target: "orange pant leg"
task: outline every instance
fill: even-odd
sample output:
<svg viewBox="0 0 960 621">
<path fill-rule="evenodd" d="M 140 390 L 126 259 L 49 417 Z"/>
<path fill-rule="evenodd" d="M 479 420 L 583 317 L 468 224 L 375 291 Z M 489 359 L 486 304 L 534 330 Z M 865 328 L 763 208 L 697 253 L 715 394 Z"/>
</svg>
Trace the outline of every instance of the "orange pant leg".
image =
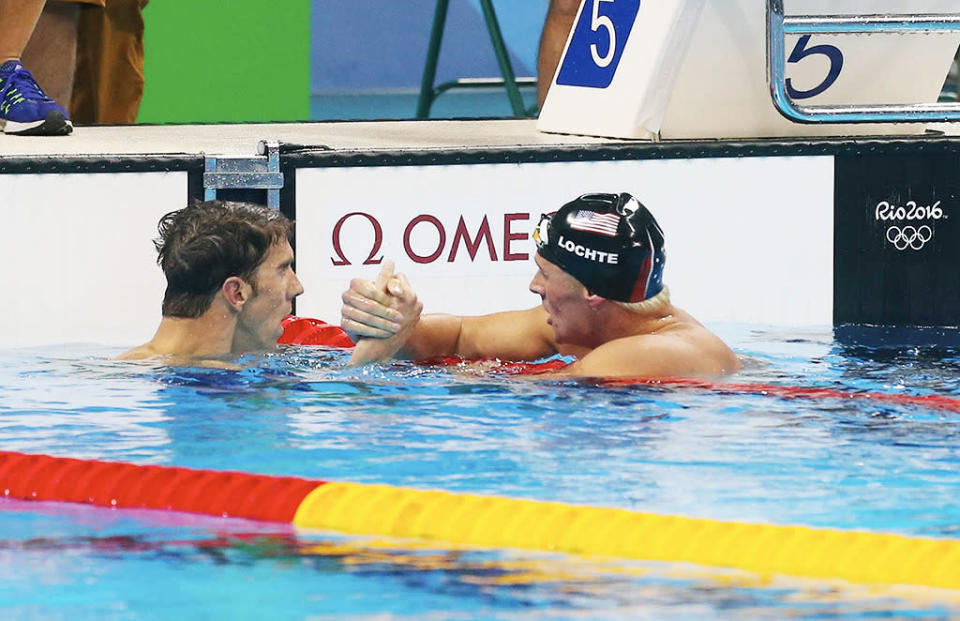
<svg viewBox="0 0 960 621">
<path fill-rule="evenodd" d="M 71 115 L 76 124 L 123 124 L 135 122 L 142 97 L 144 84 L 143 64 L 144 60 L 143 41 L 144 25 L 142 11 L 148 0 L 107 0 L 104 8 L 86 7 L 81 12 L 78 31 L 77 67 L 72 98 Z"/>
</svg>

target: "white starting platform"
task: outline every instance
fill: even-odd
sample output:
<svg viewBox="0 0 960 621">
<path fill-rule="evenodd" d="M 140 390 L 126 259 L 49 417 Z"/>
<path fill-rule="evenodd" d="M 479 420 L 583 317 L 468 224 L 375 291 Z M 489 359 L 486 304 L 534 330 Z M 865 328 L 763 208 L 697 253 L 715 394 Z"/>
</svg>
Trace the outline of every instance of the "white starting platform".
<svg viewBox="0 0 960 621">
<path fill-rule="evenodd" d="M 821 100 L 857 73 L 858 46 L 815 36 L 785 34 L 782 76 L 771 61 L 771 80 L 756 76 L 754 29 L 762 29 L 778 2 L 755 0 L 676 1 L 585 0 L 541 120 L 501 120 L 100 127 L 78 127 L 73 136 L 50 138 L 0 136 L 0 284 L 7 293 L 0 315 L 2 348 L 73 342 L 133 345 L 148 339 L 158 322 L 164 283 L 152 244 L 161 215 L 207 197 L 254 200 L 275 206 L 296 220 L 296 268 L 306 291 L 298 300 L 296 313 L 338 322 L 340 294 L 351 277 L 375 274 L 388 257 L 410 276 L 428 311 L 476 314 L 537 305 L 540 299 L 526 290 L 534 271 L 532 230 L 540 215 L 584 193 L 629 191 L 656 215 L 666 234 L 666 277 L 676 303 L 704 321 L 802 327 L 852 323 L 955 326 L 960 316 L 960 242 L 960 124 L 862 124 L 880 103 L 941 114 L 950 109 L 924 104 L 929 79 L 896 100 Z M 712 56 L 697 50 L 718 34 L 697 34 L 704 20 L 727 41 L 713 57 L 729 75 L 762 83 L 749 96 L 764 110 L 737 116 L 709 89 L 698 94 L 703 111 L 683 121 L 690 67 Z M 671 24 L 661 43 L 680 56 L 663 65 L 667 81 L 640 80 L 636 50 L 655 16 L 652 10 Z M 932 38 L 908 49 L 933 58 L 942 81 L 959 39 L 955 30 L 918 34 Z M 616 65 L 607 86 L 576 84 L 585 63 Z M 612 86 L 614 96 L 572 106 L 583 123 L 562 113 L 572 99 L 593 97 Z M 632 66 L 636 93 L 624 105 L 617 81 Z M 833 48 L 840 50 L 844 64 L 828 88 L 812 63 L 831 74 L 837 69 Z M 834 116 L 834 120 L 802 125 L 784 118 L 786 114 Z M 853 38 L 914 37 L 903 33 L 822 35 Z M 712 65 L 700 72 L 721 75 Z M 930 0 L 931 11 L 945 3 Z"/>
<path fill-rule="evenodd" d="M 882 121 L 913 121 L 960 120 L 960 106 L 935 104 L 960 43 L 960 13 L 954 0 L 787 0 L 744 0 L 583 0 L 537 125 L 542 131 L 653 139 L 684 139 L 903 134 L 924 132 L 923 126 Z"/>
</svg>

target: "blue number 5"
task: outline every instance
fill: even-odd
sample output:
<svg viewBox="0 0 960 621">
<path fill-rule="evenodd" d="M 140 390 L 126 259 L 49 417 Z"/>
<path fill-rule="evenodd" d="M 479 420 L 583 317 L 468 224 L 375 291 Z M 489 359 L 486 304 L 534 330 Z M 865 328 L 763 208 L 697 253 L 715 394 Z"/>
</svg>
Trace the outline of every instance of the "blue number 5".
<svg viewBox="0 0 960 621">
<path fill-rule="evenodd" d="M 786 79 L 787 94 L 794 99 L 805 99 L 814 97 L 822 93 L 835 83 L 839 76 L 843 67 L 844 58 L 840 49 L 831 45 L 819 45 L 807 48 L 812 35 L 805 35 L 800 38 L 796 46 L 788 59 L 788 63 L 797 63 L 809 56 L 819 54 L 827 56 L 830 61 L 830 70 L 822 83 L 812 89 L 804 91 L 798 91 L 793 88 L 791 79 Z"/>
</svg>

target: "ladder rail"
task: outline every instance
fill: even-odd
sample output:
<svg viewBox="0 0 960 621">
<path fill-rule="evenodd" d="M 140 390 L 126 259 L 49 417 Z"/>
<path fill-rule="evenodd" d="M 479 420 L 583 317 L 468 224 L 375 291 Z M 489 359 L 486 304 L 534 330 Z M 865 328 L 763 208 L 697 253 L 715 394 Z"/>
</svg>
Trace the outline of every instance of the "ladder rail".
<svg viewBox="0 0 960 621">
<path fill-rule="evenodd" d="M 800 105 L 789 95 L 786 84 L 786 36 L 813 34 L 870 34 L 923 32 L 928 33 L 960 32 L 960 14 L 932 15 L 875 15 L 785 16 L 782 0 L 767 0 L 767 66 L 768 84 L 775 107 L 785 118 L 798 123 L 812 124 L 845 123 L 855 124 L 868 123 L 931 123 L 960 121 L 960 103 L 875 104 L 867 105 Z"/>
</svg>

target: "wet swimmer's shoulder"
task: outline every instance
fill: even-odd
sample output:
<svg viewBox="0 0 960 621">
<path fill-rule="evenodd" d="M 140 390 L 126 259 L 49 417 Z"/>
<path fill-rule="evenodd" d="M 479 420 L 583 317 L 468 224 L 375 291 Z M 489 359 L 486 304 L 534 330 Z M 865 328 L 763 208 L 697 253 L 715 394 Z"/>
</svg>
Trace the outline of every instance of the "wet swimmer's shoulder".
<svg viewBox="0 0 960 621">
<path fill-rule="evenodd" d="M 136 362 L 141 361 L 155 361 L 160 363 L 164 366 L 206 368 L 229 370 L 242 370 L 244 366 L 228 360 L 213 358 L 194 357 L 182 354 L 157 352 L 147 344 L 130 350 L 115 358 L 120 361 Z"/>
<path fill-rule="evenodd" d="M 150 347 L 148 343 L 129 350 L 116 357 L 117 360 L 128 361 L 142 360 L 159 356 L 161 355 Z"/>
<path fill-rule="evenodd" d="M 678 320 L 675 326 L 668 327 L 664 332 L 665 335 L 674 335 L 683 340 L 690 347 L 689 363 L 696 376 L 718 377 L 732 374 L 742 370 L 742 363 L 733 350 L 718 336 L 687 313 L 674 307 Z"/>
<path fill-rule="evenodd" d="M 569 367 L 565 372 L 578 375 L 597 377 L 690 377 L 717 378 L 737 372 L 743 367 L 734 352 L 718 337 L 691 318 L 691 321 L 673 321 L 661 330 L 621 337 L 601 345 Z"/>
</svg>

